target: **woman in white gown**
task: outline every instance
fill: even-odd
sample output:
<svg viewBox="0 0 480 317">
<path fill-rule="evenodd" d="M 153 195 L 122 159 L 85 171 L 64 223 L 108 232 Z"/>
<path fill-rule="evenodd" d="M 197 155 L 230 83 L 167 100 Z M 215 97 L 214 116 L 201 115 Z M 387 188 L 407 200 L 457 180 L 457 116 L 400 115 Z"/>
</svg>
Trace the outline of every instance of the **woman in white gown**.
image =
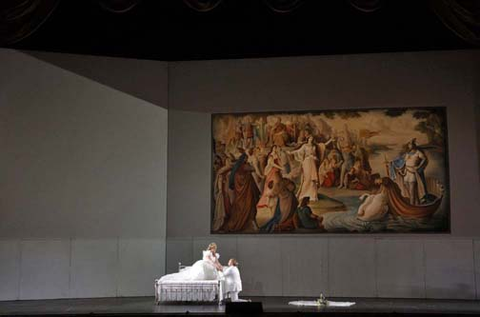
<svg viewBox="0 0 480 317">
<path fill-rule="evenodd" d="M 297 161 L 301 162 L 302 168 L 302 173 L 301 184 L 298 191 L 297 195 L 300 201 L 305 197 L 309 197 L 311 201 L 318 201 L 318 188 L 319 182 L 317 166 L 316 165 L 319 160 L 317 157 L 317 148 L 315 144 L 312 136 L 310 136 L 306 144 L 304 144 L 297 150 L 286 152 L 290 154 L 294 155 Z"/>
<path fill-rule="evenodd" d="M 196 261 L 192 266 L 185 269 L 179 272 L 166 275 L 160 278 L 160 282 L 167 281 L 181 281 L 204 280 L 215 280 L 219 278 L 218 271 L 223 271 L 223 267 L 218 260 L 220 256 L 217 252 L 217 245 L 214 243 L 210 243 L 207 250 L 203 251 L 203 256 L 202 260 Z"/>
</svg>

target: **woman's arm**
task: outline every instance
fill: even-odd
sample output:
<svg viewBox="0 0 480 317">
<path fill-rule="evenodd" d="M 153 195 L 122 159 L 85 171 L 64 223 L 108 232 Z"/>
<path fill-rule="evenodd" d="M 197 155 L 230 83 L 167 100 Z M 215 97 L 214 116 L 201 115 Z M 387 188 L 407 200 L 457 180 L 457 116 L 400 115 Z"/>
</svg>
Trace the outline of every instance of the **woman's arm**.
<svg viewBox="0 0 480 317">
<path fill-rule="evenodd" d="M 273 163 L 272 166 L 272 167 L 276 167 L 278 169 L 282 170 L 285 168 L 281 166 L 276 164 L 277 163 Z"/>
<path fill-rule="evenodd" d="M 329 145 L 332 141 L 333 143 L 333 140 L 335 139 L 331 138 L 325 143 L 325 145 Z"/>
<path fill-rule="evenodd" d="M 215 257 L 215 260 L 214 265 L 218 271 L 223 271 L 223 267 L 220 263 L 218 259 L 218 258 Z"/>
<path fill-rule="evenodd" d="M 209 261 L 211 261 L 215 268 L 220 271 L 223 271 L 223 267 L 218 260 L 218 259 L 215 254 L 210 253 L 208 256 Z"/>
<path fill-rule="evenodd" d="M 290 151 L 286 151 L 287 154 L 292 155 L 293 155 L 295 160 L 299 162 L 303 162 L 303 157 L 304 153 L 303 153 L 305 148 L 305 144 L 304 143 L 301 147 L 296 150 Z"/>
<path fill-rule="evenodd" d="M 304 150 L 306 143 L 307 142 L 302 142 L 302 145 L 296 149 L 295 149 L 291 151 L 285 151 L 286 153 L 290 155 L 294 155 L 300 153 Z"/>
</svg>

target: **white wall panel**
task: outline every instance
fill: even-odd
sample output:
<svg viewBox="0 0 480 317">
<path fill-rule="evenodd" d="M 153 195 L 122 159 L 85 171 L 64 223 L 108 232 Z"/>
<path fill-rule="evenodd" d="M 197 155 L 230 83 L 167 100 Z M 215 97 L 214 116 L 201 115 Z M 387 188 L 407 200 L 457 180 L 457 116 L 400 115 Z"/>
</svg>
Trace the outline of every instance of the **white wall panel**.
<svg viewBox="0 0 480 317">
<path fill-rule="evenodd" d="M 242 296 L 281 296 L 283 287 L 281 248 L 281 239 L 266 236 L 261 238 L 247 237 L 238 240 L 238 260 L 240 264 L 239 268 L 241 273 L 243 288 Z"/>
<path fill-rule="evenodd" d="M 115 297 L 117 293 L 118 257 L 118 240 L 114 239 L 106 240 L 82 240 L 72 240 L 71 288 L 70 293 L 70 297 L 76 298 L 95 297 Z"/>
<path fill-rule="evenodd" d="M 65 298 L 69 297 L 70 277 L 70 264 L 71 240 L 25 240 L 21 242 L 21 269 L 20 292 L 20 299 L 48 299 Z"/>
<path fill-rule="evenodd" d="M 26 240 L 22 244 L 21 262 L 13 269 L 13 247 L 2 245 L 0 255 L 7 258 L 0 264 L 0 300 L 16 298 L 26 299 L 115 296 L 118 288 L 121 295 L 152 294 L 153 277 L 164 273 L 165 261 L 164 242 L 166 235 L 168 100 L 168 63 L 48 53 L 25 53 L 8 49 L 0 49 L 0 142 L 2 149 L 0 164 L 3 172 L 0 181 L 0 240 Z M 121 259 L 117 257 L 117 248 L 111 243 L 120 239 L 124 241 L 160 240 L 164 243 L 133 242 L 126 246 Z M 72 251 L 67 251 L 70 239 L 75 241 Z M 141 271 L 137 271 L 133 262 L 138 260 Z M 118 281 L 120 268 L 123 274 Z M 157 105 L 144 100 L 154 101 Z"/>
<path fill-rule="evenodd" d="M 165 240 L 157 239 L 120 239 L 119 244 L 119 271 L 117 291 L 117 296 L 153 296 L 153 290 L 154 280 L 164 274 L 165 270 Z"/>
<path fill-rule="evenodd" d="M 309 238 L 289 239 L 285 237 L 280 239 L 281 247 L 283 289 L 282 296 L 316 296 L 322 293 L 329 294 L 328 281 L 328 240 L 325 238 L 307 237 Z"/>
<path fill-rule="evenodd" d="M 329 296 L 354 297 L 376 297 L 376 278 L 375 255 L 375 243 L 374 239 L 363 238 L 358 237 L 347 238 L 329 239 L 329 246 L 328 250 L 329 260 Z"/>
<path fill-rule="evenodd" d="M 425 243 L 426 269 L 426 298 L 432 298 L 470 299 L 475 299 L 475 284 L 472 240 L 427 240 Z"/>
<path fill-rule="evenodd" d="M 168 238 L 166 246 L 166 254 L 167 258 L 166 265 L 166 273 L 171 273 L 178 272 L 178 264 L 182 262 L 182 265 L 191 265 L 196 259 L 193 254 L 193 238 Z"/>
<path fill-rule="evenodd" d="M 425 298 L 425 269 L 424 248 L 422 240 L 378 239 L 376 242 L 376 275 L 378 296 L 388 298 Z"/>
<path fill-rule="evenodd" d="M 14 300 L 18 299 L 19 295 L 20 264 L 20 242 L 17 240 L 0 240 L 0 300 Z"/>
</svg>

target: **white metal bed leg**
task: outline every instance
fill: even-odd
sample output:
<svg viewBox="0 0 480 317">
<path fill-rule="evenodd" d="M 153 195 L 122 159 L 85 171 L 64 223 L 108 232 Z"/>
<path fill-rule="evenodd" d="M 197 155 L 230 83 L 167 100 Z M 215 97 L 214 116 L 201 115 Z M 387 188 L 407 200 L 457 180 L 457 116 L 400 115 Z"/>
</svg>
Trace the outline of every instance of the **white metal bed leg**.
<svg viewBox="0 0 480 317">
<path fill-rule="evenodd" d="M 155 280 L 154 286 L 155 298 L 155 304 L 158 305 L 159 305 L 160 300 L 159 302 L 158 289 L 158 280 Z"/>
</svg>

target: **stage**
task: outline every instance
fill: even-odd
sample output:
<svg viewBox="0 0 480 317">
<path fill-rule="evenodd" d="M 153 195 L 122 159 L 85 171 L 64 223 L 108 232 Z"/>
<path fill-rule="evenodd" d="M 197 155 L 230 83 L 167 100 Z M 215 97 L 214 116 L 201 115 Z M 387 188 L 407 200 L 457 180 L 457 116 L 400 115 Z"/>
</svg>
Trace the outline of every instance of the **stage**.
<svg viewBox="0 0 480 317">
<path fill-rule="evenodd" d="M 169 304 L 155 305 L 153 297 L 127 297 L 125 298 L 73 299 L 49 300 L 19 301 L 8 301 L 0 302 L 0 315 L 73 315 L 77 316 L 94 314 L 103 316 L 112 315 L 120 316 L 125 315 L 131 316 L 136 315 L 201 315 L 205 316 L 218 315 L 225 315 L 225 306 L 213 304 Z M 265 315 L 317 315 L 340 316 L 386 316 L 390 315 L 401 316 L 436 316 L 480 315 L 480 301 L 454 300 L 397 299 L 340 298 L 336 300 L 357 302 L 354 306 L 347 308 L 322 308 L 300 307 L 288 305 L 289 301 L 308 299 L 312 300 L 314 298 L 288 297 L 247 297 L 255 302 L 262 302 Z"/>
</svg>

